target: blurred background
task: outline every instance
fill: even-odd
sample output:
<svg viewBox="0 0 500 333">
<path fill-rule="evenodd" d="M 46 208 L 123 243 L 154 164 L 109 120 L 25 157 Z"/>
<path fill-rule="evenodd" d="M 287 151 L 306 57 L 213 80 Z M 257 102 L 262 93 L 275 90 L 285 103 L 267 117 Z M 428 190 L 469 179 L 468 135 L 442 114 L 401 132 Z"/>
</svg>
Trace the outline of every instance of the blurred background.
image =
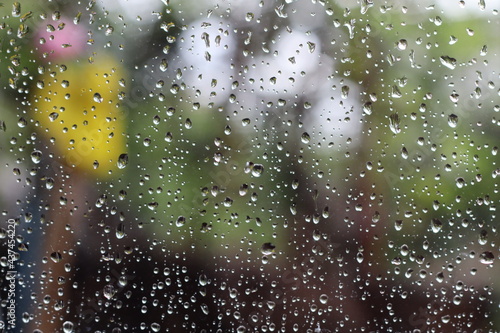
<svg viewBox="0 0 500 333">
<path fill-rule="evenodd" d="M 499 249 L 496 208 L 499 201 L 499 48 L 495 33 L 500 27 L 500 1 L 326 1 L 322 0 L 250 1 L 24 1 L 2 3 L 0 71 L 0 125 L 2 240 L 1 275 L 2 323 L 10 332 L 321 332 L 420 331 L 453 332 L 500 330 Z M 9 221 L 15 220 L 15 256 L 9 256 Z M 9 321 L 9 300 L 15 300 L 15 324 Z M 9 272 L 15 270 L 15 296 L 11 294 Z"/>
</svg>

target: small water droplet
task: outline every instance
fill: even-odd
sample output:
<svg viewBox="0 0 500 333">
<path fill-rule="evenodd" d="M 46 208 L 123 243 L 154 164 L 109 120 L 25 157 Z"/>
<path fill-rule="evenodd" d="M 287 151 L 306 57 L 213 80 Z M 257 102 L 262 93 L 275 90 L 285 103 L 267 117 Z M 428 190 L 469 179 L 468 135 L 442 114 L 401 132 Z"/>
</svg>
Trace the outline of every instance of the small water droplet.
<svg viewBox="0 0 500 333">
<path fill-rule="evenodd" d="M 321 304 L 326 304 L 328 301 L 328 296 L 326 294 L 322 294 L 319 299 Z"/>
</svg>

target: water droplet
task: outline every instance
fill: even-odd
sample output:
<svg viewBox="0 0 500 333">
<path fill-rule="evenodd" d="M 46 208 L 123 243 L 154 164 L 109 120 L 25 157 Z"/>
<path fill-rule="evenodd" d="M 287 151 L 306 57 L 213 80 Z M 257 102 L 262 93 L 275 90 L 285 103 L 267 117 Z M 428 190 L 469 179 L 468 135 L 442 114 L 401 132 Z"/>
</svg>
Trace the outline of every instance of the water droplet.
<svg viewBox="0 0 500 333">
<path fill-rule="evenodd" d="M 55 112 L 52 112 L 51 114 L 50 112 L 49 119 L 52 123 L 53 122 L 59 117 L 59 113 Z"/>
<path fill-rule="evenodd" d="M 464 187 L 466 183 L 464 179 L 465 178 L 459 177 L 457 178 L 456 179 L 456 185 L 458 188 L 462 188 Z"/>
<path fill-rule="evenodd" d="M 54 187 L 54 183 L 55 183 L 54 179 L 50 177 L 47 177 L 45 181 L 45 187 L 50 190 L 51 189 Z"/>
<path fill-rule="evenodd" d="M 162 59 L 159 67 L 162 72 L 165 72 L 168 68 L 168 63 L 166 59 Z"/>
<path fill-rule="evenodd" d="M 129 158 L 128 159 L 128 154 L 121 154 L 118 159 L 117 164 L 117 165 L 119 169 L 123 169 L 127 166 Z"/>
<path fill-rule="evenodd" d="M 482 56 L 486 56 L 487 54 L 487 45 L 483 45 L 482 50 L 481 48 L 480 55 Z"/>
<path fill-rule="evenodd" d="M 486 252 L 481 253 L 479 257 L 480 257 L 480 262 L 483 264 L 488 265 L 493 264 L 494 260 L 495 257 L 494 257 L 493 253 L 489 251 L 484 251 Z"/>
<path fill-rule="evenodd" d="M 111 284 L 107 284 L 103 289 L 103 294 L 105 298 L 109 300 L 109 299 L 114 298 L 112 297 L 116 294 L 116 290 L 115 287 Z"/>
<path fill-rule="evenodd" d="M 310 137 L 308 133 L 306 132 L 304 132 L 301 137 L 301 141 L 306 144 L 309 143 L 311 138 Z"/>
<path fill-rule="evenodd" d="M 431 223 L 432 231 L 435 233 L 439 233 L 437 232 L 441 231 L 443 225 L 441 221 L 439 219 L 435 218 L 432 219 L 432 225 Z"/>
<path fill-rule="evenodd" d="M 27 126 L 27 122 L 25 118 L 21 117 L 21 119 L 20 117 L 17 123 L 18 127 L 23 128 Z"/>
<path fill-rule="evenodd" d="M 116 228 L 116 235 L 117 239 L 122 239 L 125 235 L 125 228 L 123 224 L 124 223 L 119 223 Z"/>
<path fill-rule="evenodd" d="M 38 150 L 36 150 L 31 153 L 31 161 L 32 159 L 33 163 L 38 164 L 41 162 L 42 158 L 42 152 Z"/>
<path fill-rule="evenodd" d="M 341 92 L 341 98 L 345 99 L 349 98 L 348 97 L 350 89 L 349 86 L 345 85 L 343 87 L 342 85 Z"/>
<path fill-rule="evenodd" d="M 364 104 L 362 109 L 363 113 L 363 114 L 367 115 L 371 115 L 373 111 L 372 108 L 372 104 L 371 102 L 367 102 L 365 103 Z"/>
<path fill-rule="evenodd" d="M 274 244 L 267 242 L 269 243 L 264 243 L 261 248 L 261 251 L 263 255 L 272 255 L 270 254 L 274 253 L 275 245 L 272 245 Z"/>
<path fill-rule="evenodd" d="M 394 98 L 401 98 L 402 96 L 402 94 L 399 88 L 395 85 L 392 86 L 391 96 Z"/>
<path fill-rule="evenodd" d="M 328 296 L 326 294 L 322 294 L 319 299 L 321 304 L 326 304 L 328 301 Z"/>
<path fill-rule="evenodd" d="M 453 70 L 456 66 L 457 64 L 457 60 L 448 56 L 441 56 L 440 59 L 441 63 L 446 67 Z"/>
<path fill-rule="evenodd" d="M 397 113 L 394 113 L 390 115 L 389 120 L 389 126 L 391 130 L 394 134 L 399 134 L 401 131 L 400 126 L 400 122 L 399 117 Z"/>
<path fill-rule="evenodd" d="M 407 49 L 407 45 L 408 44 L 406 39 L 400 39 L 397 43 L 397 48 L 402 51 Z"/>
<path fill-rule="evenodd" d="M 246 184 L 242 184 L 240 187 L 239 191 L 239 195 L 241 196 L 245 196 L 248 192 L 248 185 Z"/>
<path fill-rule="evenodd" d="M 254 164 L 251 169 L 251 174 L 255 177 L 259 177 L 263 174 L 264 170 L 264 169 L 263 165 L 259 164 Z"/>
<path fill-rule="evenodd" d="M 73 333 L 74 331 L 74 325 L 71 321 L 67 321 L 63 323 L 63 332 L 66 333 Z"/>
<path fill-rule="evenodd" d="M 481 245 L 486 245 L 487 243 L 488 234 L 486 230 L 482 230 L 480 233 L 478 243 Z"/>
<path fill-rule="evenodd" d="M 313 53 L 315 51 L 316 45 L 317 44 L 308 41 L 307 43 L 308 47 L 310 53 Z"/>
<path fill-rule="evenodd" d="M 160 324 L 154 322 L 154 323 L 151 324 L 151 330 L 154 332 L 158 332 L 162 329 L 161 328 Z"/>
<path fill-rule="evenodd" d="M 12 16 L 17 17 L 19 17 L 21 14 L 21 4 L 17 1 L 13 3 L 12 8 Z"/>
<path fill-rule="evenodd" d="M 454 92 L 450 95 L 450 100 L 454 103 L 458 103 L 459 99 L 459 97 L 460 97 L 458 93 Z"/>
<path fill-rule="evenodd" d="M 185 225 L 186 221 L 185 217 L 183 216 L 179 216 L 176 221 L 176 225 L 177 227 L 181 227 Z"/>
<path fill-rule="evenodd" d="M 200 274 L 199 278 L 199 282 L 200 286 L 204 286 L 208 284 L 208 278 L 206 274 Z"/>
<path fill-rule="evenodd" d="M 99 93 L 95 93 L 93 97 L 94 101 L 97 103 L 102 103 L 104 99 L 102 97 Z"/>
<path fill-rule="evenodd" d="M 51 260 L 55 263 L 59 263 L 62 260 L 62 256 L 60 252 L 54 252 L 53 253 L 52 252 L 50 256 Z"/>
<path fill-rule="evenodd" d="M 403 159 L 407 159 L 409 156 L 409 154 L 406 148 L 404 146 L 401 150 L 401 156 Z"/>
<path fill-rule="evenodd" d="M 454 114 L 450 114 L 448 117 L 448 125 L 453 128 L 456 128 L 458 124 L 458 116 Z"/>
</svg>

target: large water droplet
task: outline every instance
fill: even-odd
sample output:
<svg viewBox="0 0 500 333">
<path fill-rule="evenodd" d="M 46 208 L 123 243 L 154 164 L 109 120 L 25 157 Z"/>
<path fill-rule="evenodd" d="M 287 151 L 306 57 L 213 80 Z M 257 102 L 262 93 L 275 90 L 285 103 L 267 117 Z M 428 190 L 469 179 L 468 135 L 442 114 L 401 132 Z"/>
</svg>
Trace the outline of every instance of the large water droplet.
<svg viewBox="0 0 500 333">
<path fill-rule="evenodd" d="M 184 216 L 179 216 L 176 221 L 176 226 L 179 227 L 183 227 L 186 222 L 186 220 Z"/>
<path fill-rule="evenodd" d="M 125 228 L 123 224 L 124 223 L 119 223 L 116 228 L 116 235 L 117 239 L 122 239 L 125 235 Z"/>
<path fill-rule="evenodd" d="M 52 261 L 56 263 L 58 263 L 62 260 L 62 256 L 60 252 L 53 252 L 50 256 Z"/>
<path fill-rule="evenodd" d="M 63 323 L 63 332 L 66 333 L 73 333 L 74 331 L 74 325 L 71 321 L 67 321 Z"/>
<path fill-rule="evenodd" d="M 103 289 L 103 293 L 104 297 L 108 299 L 108 300 L 112 298 L 116 293 L 116 289 L 115 288 L 112 284 L 107 284 Z"/>
<path fill-rule="evenodd" d="M 389 120 L 389 126 L 391 130 L 394 134 L 399 134 L 401 131 L 400 126 L 400 122 L 399 117 L 397 113 L 394 113 L 390 115 Z"/>
<path fill-rule="evenodd" d="M 95 93 L 93 97 L 93 98 L 96 103 L 101 103 L 103 102 L 103 98 L 102 97 L 99 93 Z"/>
<path fill-rule="evenodd" d="M 456 180 L 456 185 L 458 188 L 462 188 L 464 187 L 466 183 L 464 179 L 465 178 L 459 177 Z"/>
<path fill-rule="evenodd" d="M 118 159 L 117 164 L 117 165 L 119 169 L 123 169 L 127 166 L 128 162 L 128 154 L 121 154 Z"/>
<path fill-rule="evenodd" d="M 457 127 L 458 123 L 458 116 L 454 114 L 450 114 L 448 117 L 448 125 L 453 128 Z"/>
<path fill-rule="evenodd" d="M 271 243 L 264 243 L 261 248 L 261 251 L 263 255 L 271 255 L 274 251 L 275 247 L 276 246 Z"/>
<path fill-rule="evenodd" d="M 158 332 L 162 329 L 161 328 L 160 324 L 154 322 L 154 323 L 151 324 L 151 330 L 154 332 Z"/>
<path fill-rule="evenodd" d="M 435 218 L 432 219 L 432 225 L 431 223 L 432 230 L 434 233 L 438 233 L 442 228 L 443 224 L 442 223 L 439 219 Z"/>
<path fill-rule="evenodd" d="M 486 251 L 480 254 L 480 262 L 483 264 L 488 265 L 493 264 L 495 256 L 494 256 L 492 252 L 488 251 Z"/>
<path fill-rule="evenodd" d="M 42 158 L 42 152 L 38 150 L 36 150 L 31 153 L 31 161 L 32 159 L 33 163 L 38 164 L 41 162 Z"/>
<path fill-rule="evenodd" d="M 264 170 L 264 169 L 263 165 L 259 164 L 254 164 L 251 169 L 251 174 L 255 177 L 259 177 L 263 174 Z"/>
<path fill-rule="evenodd" d="M 310 142 L 310 138 L 311 139 L 309 134 L 306 132 L 304 132 L 301 137 L 301 141 L 306 144 Z"/>
<path fill-rule="evenodd" d="M 441 56 L 440 59 L 441 63 L 445 66 L 450 69 L 455 69 L 455 68 L 457 64 L 457 60 L 448 56 Z"/>
<path fill-rule="evenodd" d="M 408 44 L 406 39 L 400 39 L 397 43 L 397 48 L 402 51 L 406 49 Z"/>
</svg>

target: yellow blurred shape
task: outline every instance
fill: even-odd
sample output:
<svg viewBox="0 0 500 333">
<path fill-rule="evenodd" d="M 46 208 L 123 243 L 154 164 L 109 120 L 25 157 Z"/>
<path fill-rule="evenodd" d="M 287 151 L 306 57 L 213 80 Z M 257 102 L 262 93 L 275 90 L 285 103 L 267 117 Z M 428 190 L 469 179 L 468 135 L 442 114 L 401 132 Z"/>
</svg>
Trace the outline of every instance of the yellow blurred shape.
<svg viewBox="0 0 500 333">
<path fill-rule="evenodd" d="M 81 63 L 71 62 L 64 65 L 53 66 L 49 65 L 45 66 L 45 71 L 40 78 L 32 95 L 33 117 L 40 129 L 48 139 L 53 140 L 55 149 L 63 163 L 78 170 L 97 176 L 103 176 L 116 169 L 119 156 L 125 152 L 125 138 L 124 134 L 125 120 L 119 106 L 119 96 L 122 92 L 123 73 L 118 64 L 113 59 L 96 57 L 92 63 L 86 62 Z"/>
</svg>

